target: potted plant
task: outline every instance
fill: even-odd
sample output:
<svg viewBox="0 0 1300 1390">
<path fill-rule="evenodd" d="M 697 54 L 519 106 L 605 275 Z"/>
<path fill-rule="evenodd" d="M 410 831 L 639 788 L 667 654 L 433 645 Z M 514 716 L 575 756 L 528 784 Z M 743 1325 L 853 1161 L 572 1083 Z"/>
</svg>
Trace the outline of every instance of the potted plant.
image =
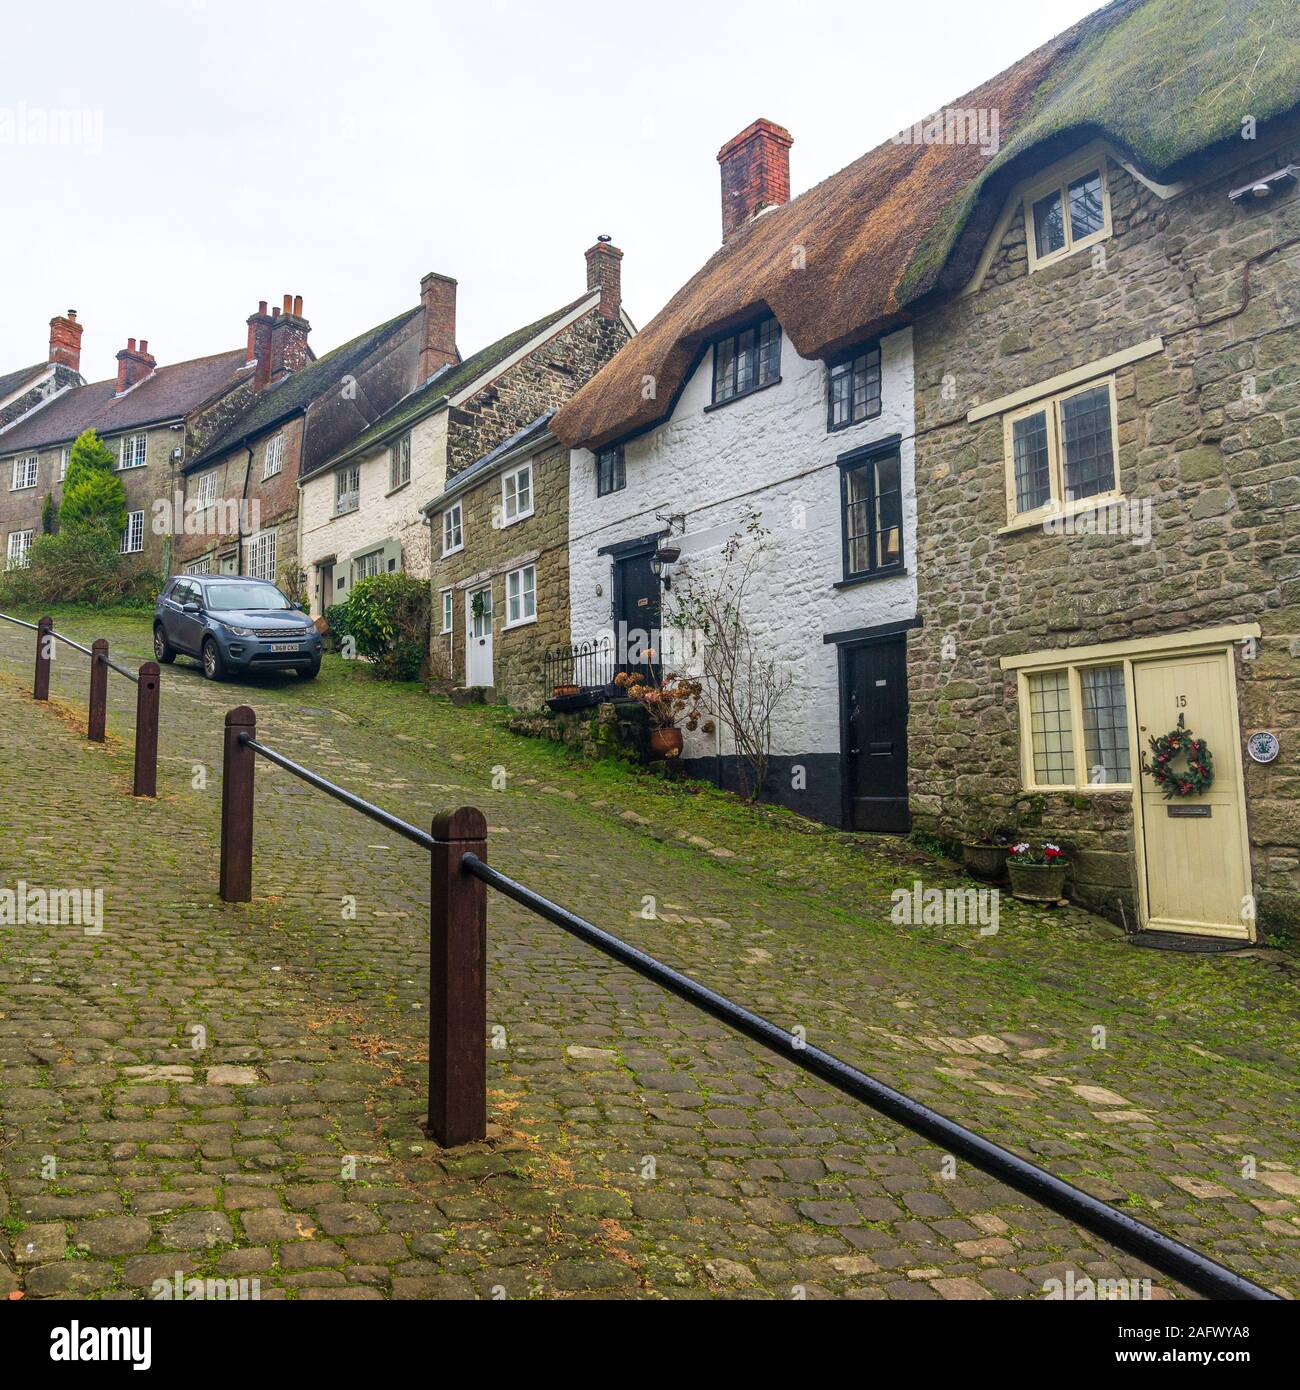
<svg viewBox="0 0 1300 1390">
<path fill-rule="evenodd" d="M 963 864 L 973 876 L 989 881 L 1001 881 L 1005 875 L 1007 858 L 1012 836 L 1007 829 L 995 823 L 994 816 L 986 814 L 972 817 L 969 837 L 961 842 Z"/>
<path fill-rule="evenodd" d="M 660 684 L 655 685 L 645 672 L 618 672 L 613 683 L 630 699 L 638 701 L 646 708 L 650 726 L 649 742 L 651 754 L 655 757 L 669 759 L 680 756 L 684 743 L 684 736 L 679 721 L 689 730 L 701 729 L 708 734 L 714 731 L 713 722 L 704 719 L 699 703 L 703 687 L 699 680 L 668 673 Z"/>
<path fill-rule="evenodd" d="M 1036 845 L 1026 840 L 1009 846 L 1006 863 L 1014 896 L 1025 901 L 1056 904 L 1064 900 L 1064 891 L 1069 862 L 1061 848 L 1049 842 Z"/>
</svg>

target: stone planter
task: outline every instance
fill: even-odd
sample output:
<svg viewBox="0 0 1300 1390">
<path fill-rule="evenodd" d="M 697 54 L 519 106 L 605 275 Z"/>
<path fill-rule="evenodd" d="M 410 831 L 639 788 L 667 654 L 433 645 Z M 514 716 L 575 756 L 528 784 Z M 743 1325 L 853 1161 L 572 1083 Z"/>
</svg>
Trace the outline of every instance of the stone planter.
<svg viewBox="0 0 1300 1390">
<path fill-rule="evenodd" d="M 962 842 L 962 861 L 965 868 L 975 877 L 992 882 L 1000 881 L 1005 877 L 1008 846 L 981 842 Z"/>
<path fill-rule="evenodd" d="M 649 746 L 652 757 L 663 758 L 680 756 L 684 745 L 684 737 L 682 731 L 676 728 L 652 729 L 649 736 Z"/>
<path fill-rule="evenodd" d="M 1064 900 L 1068 864 L 1019 864 L 1009 859 L 1007 865 L 1013 896 L 1024 901 L 1057 904 Z"/>
</svg>

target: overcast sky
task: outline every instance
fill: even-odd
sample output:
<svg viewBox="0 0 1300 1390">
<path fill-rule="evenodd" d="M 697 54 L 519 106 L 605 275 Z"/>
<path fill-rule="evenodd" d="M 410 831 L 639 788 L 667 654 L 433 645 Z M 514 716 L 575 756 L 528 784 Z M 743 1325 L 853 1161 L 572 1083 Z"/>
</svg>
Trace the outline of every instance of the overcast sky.
<svg viewBox="0 0 1300 1390">
<path fill-rule="evenodd" d="M 950 102 L 1093 9 L 1094 0 L 1001 0 L 996 6 L 929 0 L 919 4 L 752 0 L 745 4 L 544 0 L 397 0 L 352 4 L 326 0 L 136 0 L 128 5 L 69 0 L 7 8 L 0 60 L 0 267 L 0 374 L 44 359 L 51 315 L 75 307 L 84 326 L 82 371 L 90 380 L 111 376 L 127 336 L 145 337 L 161 363 L 242 346 L 245 320 L 259 299 L 301 293 L 318 355 L 417 302 L 420 275 L 436 269 L 459 279 L 458 345 L 465 354 L 580 294 L 585 286 L 583 250 L 605 232 L 622 248 L 625 307 L 641 326 L 714 250 L 720 238 L 717 148 L 760 114 L 790 129 L 793 192 L 809 187 L 909 123 Z M 89 112 L 54 144 L 32 143 L 33 121 L 67 111 Z"/>
</svg>

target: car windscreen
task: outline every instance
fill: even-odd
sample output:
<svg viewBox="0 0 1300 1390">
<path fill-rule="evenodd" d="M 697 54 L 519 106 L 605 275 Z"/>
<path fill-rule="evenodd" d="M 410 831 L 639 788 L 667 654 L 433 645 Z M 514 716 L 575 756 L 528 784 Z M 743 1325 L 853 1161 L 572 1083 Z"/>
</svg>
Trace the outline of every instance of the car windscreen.
<svg viewBox="0 0 1300 1390">
<path fill-rule="evenodd" d="M 289 610 L 292 606 L 288 599 L 273 585 L 233 583 L 207 586 L 205 596 L 208 609 L 214 611 L 251 610 Z"/>
</svg>

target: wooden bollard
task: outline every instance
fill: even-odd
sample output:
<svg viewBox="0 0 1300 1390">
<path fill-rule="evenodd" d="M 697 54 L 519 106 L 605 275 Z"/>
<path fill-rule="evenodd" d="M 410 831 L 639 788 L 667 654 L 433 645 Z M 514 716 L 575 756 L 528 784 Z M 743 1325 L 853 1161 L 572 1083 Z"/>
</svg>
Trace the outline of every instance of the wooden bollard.
<svg viewBox="0 0 1300 1390">
<path fill-rule="evenodd" d="M 133 796 L 156 797 L 159 717 L 160 674 L 158 664 L 147 660 L 138 670 Z"/>
<path fill-rule="evenodd" d="M 486 819 L 478 808 L 464 807 L 434 818 L 431 833 L 438 843 L 431 853 L 431 896 L 429 1094 L 427 1135 L 446 1148 L 486 1138 L 486 885 L 460 868 L 463 854 L 472 853 L 486 861 Z"/>
<path fill-rule="evenodd" d="M 48 700 L 51 656 L 54 642 L 52 617 L 46 615 L 38 620 L 37 629 L 36 652 L 33 691 L 33 699 L 43 701 Z"/>
<path fill-rule="evenodd" d="M 92 642 L 87 738 L 92 741 L 105 741 L 107 688 L 109 669 L 107 662 L 109 645 L 106 639 L 100 638 Z"/>
<path fill-rule="evenodd" d="M 240 740 L 240 735 L 256 738 L 256 714 L 250 707 L 242 706 L 229 711 L 226 716 L 222 782 L 220 869 L 220 898 L 228 902 L 245 902 L 251 900 L 255 751 Z"/>
</svg>

